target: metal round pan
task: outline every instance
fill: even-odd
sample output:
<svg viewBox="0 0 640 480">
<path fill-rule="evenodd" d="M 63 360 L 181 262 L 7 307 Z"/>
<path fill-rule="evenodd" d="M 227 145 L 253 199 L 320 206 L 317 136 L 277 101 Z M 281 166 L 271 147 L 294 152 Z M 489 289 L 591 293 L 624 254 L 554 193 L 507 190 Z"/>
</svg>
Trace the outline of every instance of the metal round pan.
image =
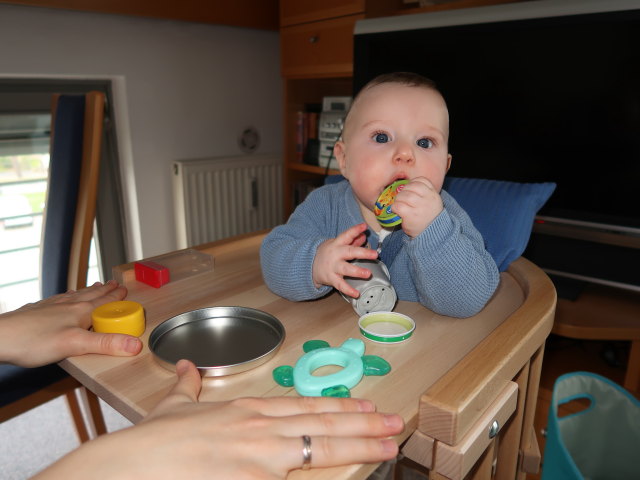
<svg viewBox="0 0 640 480">
<path fill-rule="evenodd" d="M 263 364 L 275 354 L 283 342 L 285 335 L 284 327 L 278 319 L 267 313 L 253 308 L 236 307 L 210 307 L 183 313 L 164 321 L 153 330 L 149 339 L 149 347 L 160 364 L 166 368 L 174 371 L 177 361 L 184 358 L 193 361 L 203 376 L 223 376 L 243 372 Z"/>
</svg>

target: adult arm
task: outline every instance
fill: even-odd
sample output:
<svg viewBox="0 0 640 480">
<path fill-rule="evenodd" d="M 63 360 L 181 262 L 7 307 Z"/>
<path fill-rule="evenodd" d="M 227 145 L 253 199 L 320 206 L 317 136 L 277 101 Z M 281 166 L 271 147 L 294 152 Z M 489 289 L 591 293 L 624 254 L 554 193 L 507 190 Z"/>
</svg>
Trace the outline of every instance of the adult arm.
<svg viewBox="0 0 640 480">
<path fill-rule="evenodd" d="M 122 300 L 126 295 L 126 289 L 111 281 L 106 284 L 97 283 L 90 287 L 53 296 L 35 303 L 28 304 L 17 310 L 0 315 L 0 361 L 26 367 L 35 367 L 59 361 L 67 357 L 89 353 L 95 353 L 122 356 L 134 355 L 140 352 L 142 344 L 138 338 L 127 335 L 96 333 L 88 330 L 91 325 L 91 313 L 96 307 L 112 301 Z"/>
<path fill-rule="evenodd" d="M 398 451 L 397 442 L 387 437 L 402 432 L 403 422 L 399 416 L 375 413 L 370 401 L 345 398 L 299 397 L 247 398 L 227 402 L 197 403 L 202 381 L 196 369 L 188 360 L 177 363 L 178 381 L 174 388 L 140 424 L 96 439 L 86 443 L 34 478 L 40 480 L 64 478 L 68 480 L 92 478 L 109 479 L 144 479 L 157 480 L 182 478 L 215 480 L 284 479 L 289 471 L 302 467 L 303 434 L 311 437 L 311 467 L 330 467 L 348 464 L 378 462 L 394 458 Z"/>
</svg>

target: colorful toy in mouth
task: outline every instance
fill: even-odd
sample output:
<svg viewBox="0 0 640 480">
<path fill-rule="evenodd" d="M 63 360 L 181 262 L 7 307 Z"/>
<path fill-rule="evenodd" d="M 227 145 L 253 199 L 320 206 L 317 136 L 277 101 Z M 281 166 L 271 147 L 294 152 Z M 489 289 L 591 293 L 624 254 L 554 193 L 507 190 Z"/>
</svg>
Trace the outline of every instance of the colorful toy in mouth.
<svg viewBox="0 0 640 480">
<path fill-rule="evenodd" d="M 300 395 L 307 396 L 317 396 L 350 397 L 350 389 L 359 383 L 363 376 L 381 376 L 387 374 L 391 369 L 390 364 L 380 357 L 372 355 L 364 355 L 365 347 L 363 340 L 350 338 L 339 347 L 330 347 L 326 341 L 320 340 L 310 340 L 303 345 L 303 349 L 306 353 L 299 359 L 294 367 L 286 365 L 275 368 L 272 373 L 274 379 L 279 385 L 287 387 L 293 386 Z M 326 375 L 314 375 L 313 372 L 321 367 L 335 365 L 343 368 L 339 371 Z"/>
<path fill-rule="evenodd" d="M 400 224 L 403 220 L 398 215 L 391 211 L 391 207 L 394 202 L 397 195 L 404 187 L 408 182 L 408 180 L 398 180 L 385 188 L 378 198 L 374 206 L 373 210 L 379 223 L 384 227 L 392 227 Z"/>
</svg>

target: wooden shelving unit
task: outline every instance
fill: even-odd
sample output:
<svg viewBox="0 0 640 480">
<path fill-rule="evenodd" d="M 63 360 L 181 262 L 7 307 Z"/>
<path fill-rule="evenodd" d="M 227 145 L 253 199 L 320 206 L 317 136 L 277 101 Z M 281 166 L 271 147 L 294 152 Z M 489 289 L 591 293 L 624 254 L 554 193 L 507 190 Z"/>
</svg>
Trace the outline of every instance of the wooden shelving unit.
<svg viewBox="0 0 640 480">
<path fill-rule="evenodd" d="M 350 96 L 352 92 L 353 50 L 353 31 L 356 21 L 364 17 L 366 2 L 362 0 L 348 1 L 311 1 L 302 3 L 295 0 L 282 0 L 280 4 L 282 74 L 284 78 L 284 183 L 283 201 L 285 218 L 291 213 L 299 200 L 296 196 L 296 186 L 301 183 L 313 182 L 320 185 L 326 172 L 324 168 L 303 163 L 296 157 L 296 124 L 297 112 L 304 110 L 306 104 L 321 104 L 324 96 Z"/>
</svg>

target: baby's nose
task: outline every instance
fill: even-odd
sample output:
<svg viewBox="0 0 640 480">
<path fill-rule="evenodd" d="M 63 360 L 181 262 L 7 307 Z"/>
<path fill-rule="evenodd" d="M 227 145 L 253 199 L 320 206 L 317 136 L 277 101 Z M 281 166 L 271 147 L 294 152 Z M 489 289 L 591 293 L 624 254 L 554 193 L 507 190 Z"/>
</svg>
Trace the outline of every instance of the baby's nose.
<svg viewBox="0 0 640 480">
<path fill-rule="evenodd" d="M 415 159 L 414 158 L 414 154 L 411 148 L 407 145 L 403 145 L 398 148 L 394 153 L 393 159 L 395 163 L 413 163 Z"/>
</svg>

